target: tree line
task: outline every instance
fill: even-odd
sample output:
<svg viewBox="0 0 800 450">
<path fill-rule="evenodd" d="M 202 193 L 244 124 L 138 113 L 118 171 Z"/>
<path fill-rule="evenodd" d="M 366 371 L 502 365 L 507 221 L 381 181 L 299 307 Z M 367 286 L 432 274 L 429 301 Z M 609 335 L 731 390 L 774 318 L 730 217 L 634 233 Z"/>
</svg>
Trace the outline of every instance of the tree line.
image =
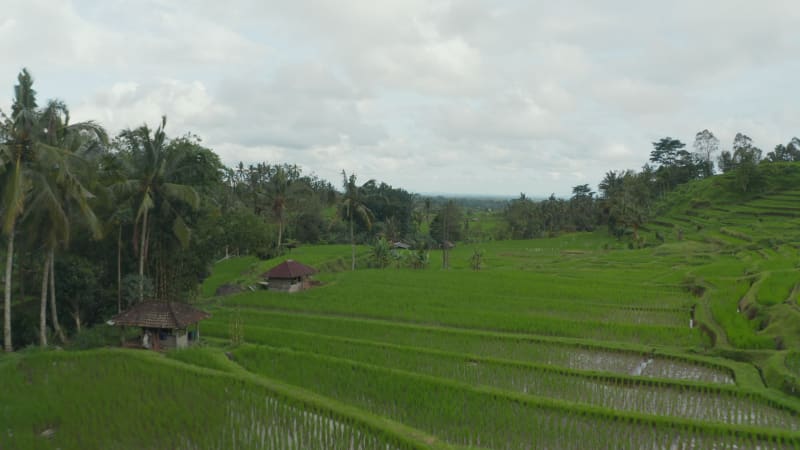
<svg viewBox="0 0 800 450">
<path fill-rule="evenodd" d="M 425 202 L 413 193 L 373 180 L 358 184 L 356 175 L 343 172 L 341 189 L 313 174 L 305 174 L 297 165 L 266 162 L 228 167 L 195 135 L 168 136 L 166 116 L 154 128 L 147 125 L 125 130 L 112 137 L 95 121 L 72 123 L 67 105 L 55 99 L 40 104 L 30 72 L 23 70 L 19 74 L 10 111 L 0 110 L 0 212 L 3 262 L 3 346 L 6 351 L 35 342 L 46 347 L 54 338 L 63 342 L 86 327 L 106 320 L 112 315 L 141 301 L 187 301 L 198 295 L 200 282 L 209 274 L 214 261 L 236 254 L 253 254 L 265 259 L 278 256 L 299 243 L 350 243 L 353 247 L 351 267 L 356 268 L 355 244 L 373 241 L 376 235 L 389 240 L 428 241 Z"/>
</svg>

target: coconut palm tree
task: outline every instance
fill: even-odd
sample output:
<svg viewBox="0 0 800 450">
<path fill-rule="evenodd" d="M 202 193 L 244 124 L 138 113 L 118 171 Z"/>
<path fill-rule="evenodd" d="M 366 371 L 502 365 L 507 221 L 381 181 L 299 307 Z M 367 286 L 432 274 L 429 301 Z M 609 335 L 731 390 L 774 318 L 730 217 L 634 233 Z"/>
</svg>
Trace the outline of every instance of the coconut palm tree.
<svg viewBox="0 0 800 450">
<path fill-rule="evenodd" d="M 160 125 L 153 133 L 146 124 L 134 130 L 124 130 L 120 136 L 127 146 L 128 179 L 116 184 L 115 191 L 129 195 L 134 202 L 135 215 L 134 224 L 134 240 L 138 246 L 139 268 L 139 302 L 143 301 L 145 268 L 148 257 L 149 244 L 153 233 L 151 213 L 159 214 L 162 220 L 172 220 L 172 233 L 184 248 L 189 245 L 190 229 L 175 207 L 175 202 L 183 203 L 195 210 L 199 204 L 199 195 L 193 187 L 173 182 L 179 172 L 187 162 L 182 158 L 183 154 L 168 151 L 165 131 L 166 119 L 165 115 Z"/>
<path fill-rule="evenodd" d="M 363 198 L 362 191 L 363 186 L 356 185 L 356 177 L 353 173 L 348 177 L 345 171 L 342 171 L 344 192 L 341 199 L 341 210 L 344 218 L 349 221 L 351 248 L 351 270 L 355 270 L 355 250 L 354 227 L 354 219 L 357 218 L 363 222 L 369 230 L 374 219 L 373 213 L 366 205 Z"/>
<path fill-rule="evenodd" d="M 269 179 L 266 186 L 266 193 L 270 208 L 278 223 L 278 251 L 280 251 L 283 237 L 283 233 L 286 228 L 286 217 L 291 206 L 297 204 L 297 199 L 304 195 L 308 195 L 312 193 L 311 188 L 300 179 L 300 169 L 295 166 L 284 165 L 282 166 L 274 166 L 269 172 Z"/>
<path fill-rule="evenodd" d="M 54 330 L 63 343 L 66 339 L 58 322 L 54 275 L 55 250 L 60 246 L 66 248 L 70 239 L 72 224 L 81 220 L 91 231 L 96 239 L 100 236 L 98 222 L 87 201 L 94 196 L 83 187 L 79 170 L 86 168 L 84 157 L 98 150 L 99 146 L 107 142 L 105 131 L 93 122 L 69 124 L 69 111 L 61 101 L 50 101 L 45 109 L 39 112 L 41 135 L 37 137 L 35 148 L 39 157 L 36 162 L 36 170 L 31 172 L 30 205 L 23 218 L 27 228 L 35 231 L 26 234 L 42 244 L 45 256 L 42 274 L 40 321 L 40 344 L 46 347 L 46 305 L 49 286 L 51 319 Z"/>
<path fill-rule="evenodd" d="M 32 87 L 33 79 L 24 68 L 18 77 L 18 83 L 15 87 L 15 95 L 10 118 L 3 113 L 3 141 L 0 147 L 0 158 L 2 182 L 2 233 L 7 236 L 7 244 L 4 292 L 4 351 L 9 352 L 13 351 L 11 331 L 11 292 L 15 234 L 18 217 L 24 212 L 29 186 L 29 177 L 34 159 L 34 136 L 36 132 L 36 94 Z"/>
</svg>

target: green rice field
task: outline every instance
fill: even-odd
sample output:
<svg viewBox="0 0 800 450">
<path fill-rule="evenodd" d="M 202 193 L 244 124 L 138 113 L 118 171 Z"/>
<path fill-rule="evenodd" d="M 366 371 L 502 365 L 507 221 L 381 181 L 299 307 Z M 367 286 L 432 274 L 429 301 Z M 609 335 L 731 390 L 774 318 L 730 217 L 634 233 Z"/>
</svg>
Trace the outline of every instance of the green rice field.
<svg viewBox="0 0 800 450">
<path fill-rule="evenodd" d="M 441 254 L 432 250 L 428 267 L 346 270 L 349 246 L 300 247 L 287 256 L 319 268 L 319 285 L 294 295 L 255 288 L 259 275 L 284 258 L 263 262 L 249 256 L 220 261 L 203 287 L 201 306 L 213 315 L 201 324 L 202 346 L 160 354 L 134 350 L 104 349 L 79 352 L 29 351 L 0 358 L 0 449 L 13 448 L 266 448 L 404 449 L 409 448 L 559 449 L 787 449 L 800 447 L 800 370 L 797 291 L 800 225 L 795 206 L 800 191 L 788 191 L 743 203 L 696 207 L 679 204 L 641 233 L 667 236 L 663 243 L 634 250 L 602 231 L 526 241 L 496 241 L 458 245 L 451 253 L 449 270 L 440 268 Z M 216 298 L 213 293 L 223 284 L 241 284 L 243 292 Z M 468 259 L 477 248 L 485 254 L 482 270 L 471 270 Z M 359 259 L 369 258 L 367 248 L 360 248 Z"/>
</svg>

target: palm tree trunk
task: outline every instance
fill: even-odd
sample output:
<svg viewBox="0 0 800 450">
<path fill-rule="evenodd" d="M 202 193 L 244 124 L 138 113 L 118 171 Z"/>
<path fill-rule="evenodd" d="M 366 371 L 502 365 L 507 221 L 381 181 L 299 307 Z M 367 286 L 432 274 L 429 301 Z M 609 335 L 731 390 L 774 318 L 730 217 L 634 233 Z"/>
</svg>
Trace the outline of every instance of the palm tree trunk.
<svg viewBox="0 0 800 450">
<path fill-rule="evenodd" d="M 442 214 L 442 245 L 443 269 L 448 269 L 448 259 L 447 236 L 447 216 L 449 212 L 446 208 Z"/>
<path fill-rule="evenodd" d="M 46 322 L 47 292 L 49 278 L 50 260 L 50 254 L 49 252 L 45 258 L 43 269 L 41 290 L 40 307 L 39 335 L 40 345 L 42 347 L 47 347 L 47 327 Z"/>
<path fill-rule="evenodd" d="M 121 313 L 121 259 L 122 237 L 122 226 L 120 223 L 118 233 L 118 241 L 117 264 L 117 293 L 118 313 Z"/>
<path fill-rule="evenodd" d="M 350 221 L 350 227 L 351 249 L 351 270 L 355 271 L 355 243 L 354 239 L 353 218 L 351 214 Z"/>
<path fill-rule="evenodd" d="M 148 212 L 145 208 L 143 215 L 143 222 L 141 234 L 140 250 L 139 255 L 139 303 L 143 302 L 144 278 L 144 266 L 146 255 L 145 256 L 146 249 L 148 217 Z"/>
<path fill-rule="evenodd" d="M 12 270 L 14 247 L 14 234 L 15 222 L 13 220 L 8 237 L 4 293 L 4 348 L 5 352 L 13 352 L 11 330 L 11 298 L 12 276 Z"/>
<path fill-rule="evenodd" d="M 82 328 L 81 325 L 80 310 L 78 305 L 77 304 L 74 307 L 74 309 L 71 313 L 72 316 L 76 326 L 76 333 L 80 333 Z"/>
<path fill-rule="evenodd" d="M 56 333 L 61 343 L 64 344 L 67 342 L 65 335 L 60 325 L 57 312 L 55 283 L 54 270 L 54 250 L 50 249 L 50 285 L 49 289 L 50 293 L 51 322 Z"/>
<path fill-rule="evenodd" d="M 278 251 L 280 251 L 282 240 L 283 223 L 283 219 L 281 217 L 279 220 L 279 226 L 277 242 L 277 247 Z"/>
</svg>

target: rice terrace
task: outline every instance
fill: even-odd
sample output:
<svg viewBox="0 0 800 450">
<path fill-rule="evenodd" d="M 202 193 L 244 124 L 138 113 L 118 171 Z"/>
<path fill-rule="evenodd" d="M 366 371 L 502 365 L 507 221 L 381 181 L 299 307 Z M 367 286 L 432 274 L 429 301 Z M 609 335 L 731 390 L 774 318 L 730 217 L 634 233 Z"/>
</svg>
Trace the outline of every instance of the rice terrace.
<svg viewBox="0 0 800 450">
<path fill-rule="evenodd" d="M 798 2 L 648 2 L 623 8 L 595 2 L 394 2 L 141 2 L 135 14 L 121 13 L 118 2 L 9 0 L 0 16 L 0 94 L 0 160 L 0 285 L 3 295 L 0 365 L 0 450 L 57 449 L 259 450 L 544 449 L 763 450 L 800 448 L 800 146 L 796 81 Z"/>
<path fill-rule="evenodd" d="M 663 230 L 664 242 L 636 249 L 607 235 L 605 230 L 529 240 L 498 240 L 458 245 L 449 250 L 450 268 L 441 269 L 441 250 L 430 250 L 430 261 L 423 269 L 408 268 L 398 260 L 387 267 L 348 269 L 349 245 L 300 245 L 288 255 L 320 268 L 313 288 L 296 293 L 248 289 L 261 274 L 287 257 L 260 260 L 252 256 L 231 257 L 216 263 L 195 304 L 212 314 L 201 326 L 201 345 L 159 353 L 111 348 L 60 352 L 25 351 L 3 357 L 3 448 L 743 448 L 795 448 L 800 434 L 797 359 L 797 257 L 798 219 L 769 213 L 790 210 L 796 191 L 782 190 L 736 204 L 683 205 L 677 196 L 702 195 L 717 178 L 675 192 L 675 205 L 643 234 Z M 241 293 L 214 297 L 219 286 L 241 284 Z M 800 175 L 800 165 L 774 165 L 792 178 Z M 359 245 L 357 260 L 370 260 L 370 248 Z M 757 324 L 739 311 L 758 307 Z M 475 247 L 483 254 L 479 269 L 471 264 Z M 678 241 L 674 228 L 687 229 Z"/>
</svg>

